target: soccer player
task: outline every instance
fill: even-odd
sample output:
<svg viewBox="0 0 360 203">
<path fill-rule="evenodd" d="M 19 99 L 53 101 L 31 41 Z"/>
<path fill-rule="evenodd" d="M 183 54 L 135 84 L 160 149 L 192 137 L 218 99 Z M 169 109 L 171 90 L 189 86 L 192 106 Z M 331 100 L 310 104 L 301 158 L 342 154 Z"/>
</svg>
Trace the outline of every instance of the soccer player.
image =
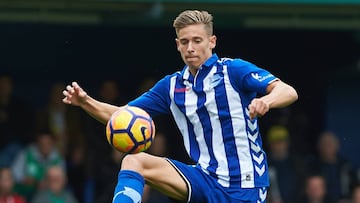
<svg viewBox="0 0 360 203">
<path fill-rule="evenodd" d="M 237 202 L 265 202 L 269 182 L 268 171 L 265 153 L 262 148 L 262 143 L 258 125 L 257 118 L 266 114 L 270 109 L 284 107 L 296 101 L 298 97 L 296 90 L 267 71 L 251 63 L 241 59 L 219 58 L 213 51 L 216 45 L 216 37 L 213 33 L 212 15 L 205 11 L 187 10 L 180 13 L 173 22 L 176 33 L 176 45 L 186 66 L 180 71 L 166 76 L 155 84 L 149 91 L 130 102 L 126 105 L 140 107 L 149 113 L 153 117 L 159 114 L 172 114 L 182 135 L 185 147 L 189 155 L 197 164 L 187 165 L 178 161 L 151 155 L 146 153 L 130 154 L 124 157 L 118 176 L 118 181 L 114 194 L 113 202 L 140 202 L 144 184 L 144 182 L 162 192 L 171 198 L 180 202 L 190 202 L 199 203 L 203 202 L 226 203 Z M 74 82 L 63 91 L 65 103 L 79 106 L 96 119 L 105 124 L 116 110 L 122 107 L 112 105 L 96 100 L 87 94 L 75 81 Z"/>
</svg>

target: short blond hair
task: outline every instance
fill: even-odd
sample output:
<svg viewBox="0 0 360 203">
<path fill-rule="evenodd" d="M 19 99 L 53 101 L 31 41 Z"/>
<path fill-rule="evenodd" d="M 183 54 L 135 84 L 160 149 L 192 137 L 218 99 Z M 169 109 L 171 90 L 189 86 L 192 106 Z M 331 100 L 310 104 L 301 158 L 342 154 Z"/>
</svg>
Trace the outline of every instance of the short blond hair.
<svg viewBox="0 0 360 203">
<path fill-rule="evenodd" d="M 189 25 L 200 24 L 204 24 L 206 30 L 209 35 L 209 36 L 213 35 L 213 16 L 209 13 L 207 11 L 191 10 L 186 10 L 182 12 L 176 17 L 176 18 L 173 23 L 173 27 L 175 28 L 176 34 L 178 34 L 179 30 Z"/>
</svg>

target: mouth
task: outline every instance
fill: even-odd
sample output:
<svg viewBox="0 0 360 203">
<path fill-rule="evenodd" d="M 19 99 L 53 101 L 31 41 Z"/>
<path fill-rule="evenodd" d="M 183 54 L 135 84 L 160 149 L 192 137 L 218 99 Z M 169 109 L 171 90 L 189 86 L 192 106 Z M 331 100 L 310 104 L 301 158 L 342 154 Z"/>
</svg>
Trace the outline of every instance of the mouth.
<svg viewBox="0 0 360 203">
<path fill-rule="evenodd" d="M 199 58 L 195 56 L 186 56 L 185 59 L 188 60 L 193 60 Z"/>
</svg>

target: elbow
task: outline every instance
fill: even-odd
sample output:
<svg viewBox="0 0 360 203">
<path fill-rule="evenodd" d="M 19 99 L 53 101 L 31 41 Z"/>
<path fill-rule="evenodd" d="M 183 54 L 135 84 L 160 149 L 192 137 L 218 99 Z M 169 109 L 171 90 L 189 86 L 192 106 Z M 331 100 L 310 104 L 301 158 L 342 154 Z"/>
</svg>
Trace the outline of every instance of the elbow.
<svg viewBox="0 0 360 203">
<path fill-rule="evenodd" d="M 293 103 L 297 101 L 299 96 L 298 95 L 298 94 L 295 88 L 292 86 L 288 84 L 284 83 L 280 83 L 282 88 L 282 90 L 285 94 L 287 98 L 289 104 Z"/>
<path fill-rule="evenodd" d="M 298 96 L 299 97 L 297 92 L 292 86 L 289 92 L 289 97 L 291 101 L 291 103 L 292 103 L 298 100 Z"/>
<path fill-rule="evenodd" d="M 284 103 L 282 104 L 285 104 L 280 106 L 287 106 L 297 101 L 299 96 L 298 95 L 298 94 L 295 88 L 287 84 L 285 85 L 284 85 L 282 90 L 284 97 Z"/>
</svg>

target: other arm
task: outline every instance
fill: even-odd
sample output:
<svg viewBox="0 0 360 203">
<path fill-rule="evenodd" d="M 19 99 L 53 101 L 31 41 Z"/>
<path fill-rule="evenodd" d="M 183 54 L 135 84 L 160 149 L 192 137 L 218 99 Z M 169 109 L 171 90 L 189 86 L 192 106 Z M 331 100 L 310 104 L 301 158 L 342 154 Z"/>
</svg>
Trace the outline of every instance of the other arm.
<svg viewBox="0 0 360 203">
<path fill-rule="evenodd" d="M 256 117 L 257 116 L 262 116 L 266 114 L 271 108 L 280 108 L 285 107 L 291 104 L 297 100 L 298 99 L 298 95 L 295 89 L 291 86 L 285 83 L 280 80 L 278 80 L 269 84 L 267 88 L 267 93 L 266 95 L 259 98 L 257 98 L 253 99 L 248 107 L 249 108 L 250 118 L 252 119 Z"/>
<path fill-rule="evenodd" d="M 77 83 L 78 82 L 72 82 L 72 84 L 67 86 L 65 90 L 63 92 L 64 97 L 63 100 L 64 103 L 69 104 L 80 107 L 84 110 L 91 116 L 100 122 L 104 124 L 106 124 L 109 119 L 110 119 L 111 115 L 121 107 L 120 107 L 113 105 L 108 104 L 97 100 L 89 96 Z"/>
</svg>

